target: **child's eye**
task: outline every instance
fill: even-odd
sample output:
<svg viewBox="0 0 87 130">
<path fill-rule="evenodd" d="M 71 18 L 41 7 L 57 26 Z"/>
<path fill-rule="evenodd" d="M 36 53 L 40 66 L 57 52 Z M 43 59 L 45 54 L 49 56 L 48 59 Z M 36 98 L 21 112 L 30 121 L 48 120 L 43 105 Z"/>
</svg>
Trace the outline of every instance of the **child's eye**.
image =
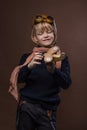
<svg viewBox="0 0 87 130">
<path fill-rule="evenodd" d="M 42 35 L 44 33 L 42 32 L 37 32 L 36 34 L 38 35 Z"/>
<path fill-rule="evenodd" d="M 52 33 L 54 31 L 52 30 L 48 30 L 47 33 Z"/>
</svg>

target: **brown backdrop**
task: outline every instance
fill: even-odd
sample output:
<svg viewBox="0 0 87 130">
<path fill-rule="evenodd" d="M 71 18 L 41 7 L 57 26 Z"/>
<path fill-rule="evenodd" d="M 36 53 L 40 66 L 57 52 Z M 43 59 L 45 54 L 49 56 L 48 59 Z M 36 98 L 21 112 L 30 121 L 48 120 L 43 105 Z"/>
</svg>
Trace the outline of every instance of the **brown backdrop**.
<svg viewBox="0 0 87 130">
<path fill-rule="evenodd" d="M 33 44 L 30 38 L 31 26 L 31 21 L 33 16 L 40 13 L 47 14 L 54 16 L 57 24 L 58 32 L 58 44 L 62 49 L 64 51 L 68 54 L 70 60 L 71 68 L 71 74 L 73 83 L 72 84 L 69 90 L 63 90 L 61 94 L 62 101 L 58 109 L 57 118 L 57 129 L 62 130 L 87 130 L 87 75 L 87 62 L 86 58 L 87 52 L 87 18 L 87 1 L 85 0 L 73 0 L 69 1 L 65 0 L 22 0 L 2 0 L 2 2 L 0 2 L 0 23 L 1 27 L 0 32 L 1 36 L 0 45 L 0 130 L 15 130 L 15 125 L 16 103 L 14 99 L 8 94 L 9 80 L 10 74 L 13 68 L 17 65 L 22 54 L 32 49 L 33 45 Z"/>
</svg>

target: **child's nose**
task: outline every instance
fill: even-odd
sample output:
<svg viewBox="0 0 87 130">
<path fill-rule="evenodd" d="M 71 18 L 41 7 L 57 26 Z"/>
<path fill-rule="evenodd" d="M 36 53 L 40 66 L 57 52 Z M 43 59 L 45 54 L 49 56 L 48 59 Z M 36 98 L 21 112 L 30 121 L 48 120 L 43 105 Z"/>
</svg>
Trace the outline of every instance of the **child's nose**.
<svg viewBox="0 0 87 130">
<path fill-rule="evenodd" d="M 44 37 L 48 37 L 48 33 L 46 32 L 44 32 Z"/>
</svg>

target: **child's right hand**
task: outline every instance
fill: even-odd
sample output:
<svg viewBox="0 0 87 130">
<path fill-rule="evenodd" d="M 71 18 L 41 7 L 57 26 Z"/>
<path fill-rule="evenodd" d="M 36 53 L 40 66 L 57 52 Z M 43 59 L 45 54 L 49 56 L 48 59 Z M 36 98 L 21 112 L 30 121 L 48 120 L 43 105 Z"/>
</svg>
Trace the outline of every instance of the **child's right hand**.
<svg viewBox="0 0 87 130">
<path fill-rule="evenodd" d="M 41 64 L 41 61 L 43 57 L 42 54 L 43 53 L 37 52 L 33 54 L 35 55 L 34 56 L 30 63 L 28 64 L 28 68 L 31 69 L 35 67 L 37 65 Z"/>
</svg>

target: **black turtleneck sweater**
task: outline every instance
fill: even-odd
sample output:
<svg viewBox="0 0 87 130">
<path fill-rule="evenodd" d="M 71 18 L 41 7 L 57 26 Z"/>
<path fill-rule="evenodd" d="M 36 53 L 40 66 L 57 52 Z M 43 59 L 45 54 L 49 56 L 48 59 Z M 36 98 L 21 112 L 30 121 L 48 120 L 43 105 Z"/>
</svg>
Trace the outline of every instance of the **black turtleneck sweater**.
<svg viewBox="0 0 87 130">
<path fill-rule="evenodd" d="M 20 69 L 19 75 L 18 78 L 18 83 L 25 83 L 25 87 L 20 89 L 19 94 L 20 92 L 20 98 L 21 100 L 25 100 L 29 102 L 40 104 L 46 109 L 51 109 L 55 110 L 58 105 L 60 101 L 60 98 L 58 94 L 60 92 L 61 88 L 66 89 L 70 86 L 71 82 L 70 73 L 70 67 L 67 55 L 66 57 L 62 62 L 61 70 L 60 70 L 55 67 L 54 73 L 50 73 L 47 69 L 46 65 L 43 60 L 42 60 L 40 65 L 38 65 L 34 68 L 30 70 L 27 65 Z M 29 54 L 25 54 L 21 57 L 20 64 L 23 64 L 28 56 L 29 56 Z"/>
</svg>

